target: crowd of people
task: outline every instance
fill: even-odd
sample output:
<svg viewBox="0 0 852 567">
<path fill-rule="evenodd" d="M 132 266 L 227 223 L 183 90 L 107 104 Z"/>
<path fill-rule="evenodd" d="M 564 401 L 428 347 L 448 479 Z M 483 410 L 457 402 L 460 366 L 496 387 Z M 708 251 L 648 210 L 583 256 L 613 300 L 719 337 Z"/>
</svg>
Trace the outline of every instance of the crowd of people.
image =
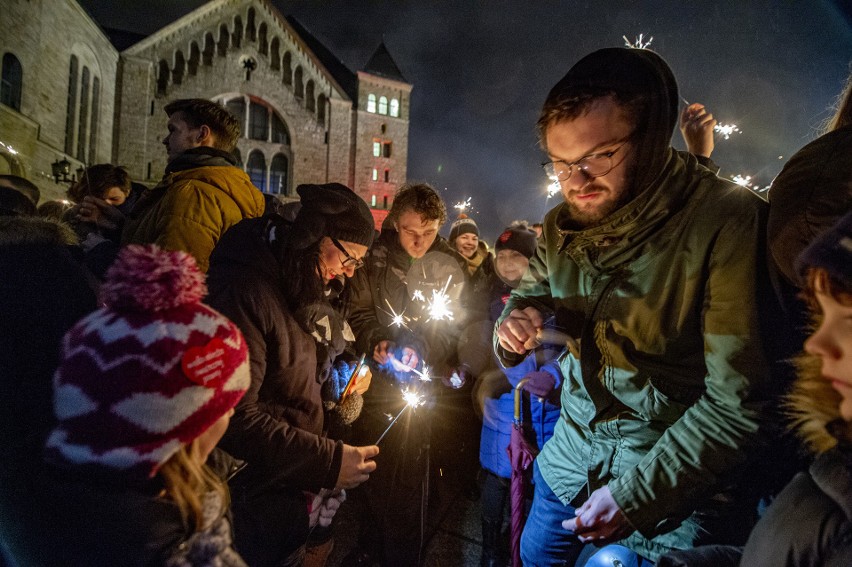
<svg viewBox="0 0 852 567">
<path fill-rule="evenodd" d="M 16 176 L 0 176 L 0 431 L 5 451 L 0 464 L 0 565 L 323 566 L 329 561 L 339 507 L 351 506 L 360 522 L 356 545 L 342 565 L 421 566 L 445 482 L 481 504 L 482 566 L 681 565 L 852 565 L 852 154 L 852 76 L 824 133 L 791 158 L 764 199 L 722 178 L 712 160 L 714 118 L 702 104 L 681 105 L 676 80 L 664 59 L 647 49 L 615 48 L 595 51 L 574 64 L 546 97 L 538 122 L 545 174 L 560 186 L 562 200 L 539 222 L 513 221 L 489 244 L 466 213 L 448 224 L 446 204 L 427 182 L 400 186 L 379 232 L 368 204 L 339 182 L 298 186 L 299 201 L 285 204 L 255 188 L 233 156 L 240 125 L 221 105 L 198 98 L 166 104 L 168 164 L 162 181 L 151 189 L 134 183 L 119 165 L 94 164 L 68 189 L 69 206 L 40 207 L 38 187 Z M 688 151 L 674 150 L 670 138 L 679 127 Z"/>
</svg>

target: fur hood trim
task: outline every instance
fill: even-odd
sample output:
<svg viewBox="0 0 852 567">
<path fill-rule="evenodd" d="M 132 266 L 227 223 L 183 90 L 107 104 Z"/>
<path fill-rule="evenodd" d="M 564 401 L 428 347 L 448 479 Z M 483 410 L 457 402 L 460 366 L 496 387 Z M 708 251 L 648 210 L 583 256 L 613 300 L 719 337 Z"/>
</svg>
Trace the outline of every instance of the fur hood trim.
<svg viewBox="0 0 852 567">
<path fill-rule="evenodd" d="M 841 397 L 821 375 L 821 360 L 815 356 L 803 353 L 794 360 L 797 371 L 797 378 L 790 393 L 785 401 L 785 408 L 793 423 L 793 427 L 814 453 L 821 454 L 836 446 L 840 437 L 852 438 L 852 424 L 843 421 L 840 416 L 839 409 Z"/>
<path fill-rule="evenodd" d="M 47 245 L 66 246 L 78 244 L 78 238 L 70 226 L 57 220 L 39 217 L 16 216 L 0 217 L 0 246 L 25 245 L 43 244 Z"/>
</svg>

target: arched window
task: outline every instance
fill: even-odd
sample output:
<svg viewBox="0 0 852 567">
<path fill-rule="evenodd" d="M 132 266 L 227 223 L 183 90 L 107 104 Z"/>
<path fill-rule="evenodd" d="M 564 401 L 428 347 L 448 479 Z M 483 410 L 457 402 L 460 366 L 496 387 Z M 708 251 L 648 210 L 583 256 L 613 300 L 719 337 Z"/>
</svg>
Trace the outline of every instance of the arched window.
<svg viewBox="0 0 852 567">
<path fill-rule="evenodd" d="M 285 195 L 289 195 L 288 184 L 288 162 L 287 157 L 279 153 L 273 157 L 270 168 L 270 193 Z"/>
<path fill-rule="evenodd" d="M 77 98 L 78 76 L 78 59 L 75 55 L 71 55 L 70 61 L 66 121 L 65 144 L 65 153 L 71 155 L 73 151 L 77 104 L 76 103 Z"/>
<path fill-rule="evenodd" d="M 292 85 L 293 80 L 292 61 L 292 55 L 288 50 L 284 55 L 282 61 L 282 82 L 287 85 Z"/>
<path fill-rule="evenodd" d="M 399 100 L 396 98 L 392 98 L 390 101 L 390 116 L 395 117 L 399 117 Z"/>
<path fill-rule="evenodd" d="M 196 75 L 200 60 L 200 51 L 197 42 L 192 41 L 190 45 L 190 55 L 187 66 L 188 73 L 191 77 Z"/>
<path fill-rule="evenodd" d="M 237 167 L 243 168 L 243 164 L 242 155 L 238 147 L 235 147 L 233 151 L 234 156 L 237 162 Z"/>
<path fill-rule="evenodd" d="M 270 49 L 270 63 L 272 71 L 279 71 L 281 63 L 280 50 L 280 41 L 278 37 L 274 37 L 271 42 Z"/>
<path fill-rule="evenodd" d="M 320 94 L 317 100 L 317 121 L 322 124 L 326 123 L 325 122 L 326 114 L 327 98 L 324 94 Z"/>
<path fill-rule="evenodd" d="M 181 84 L 185 70 L 185 59 L 183 54 L 181 50 L 175 51 L 175 65 L 172 71 L 172 82 L 175 84 Z"/>
<path fill-rule="evenodd" d="M 0 103 L 20 111 L 21 102 L 22 80 L 22 67 L 17 57 L 10 53 L 4 53 L 2 60 L 2 79 L 0 79 Z"/>
<path fill-rule="evenodd" d="M 165 60 L 160 60 L 159 65 L 157 84 L 157 91 L 159 95 L 165 94 L 168 85 L 170 72 L 168 64 Z"/>
<path fill-rule="evenodd" d="M 212 33 L 208 32 L 205 35 L 204 48 L 202 58 L 203 65 L 207 66 L 211 66 L 215 49 L 215 42 Z"/>
<path fill-rule="evenodd" d="M 290 144 L 290 137 L 286 126 L 277 113 L 273 111 L 272 114 L 272 121 L 271 142 L 274 143 L 288 145 Z"/>
<path fill-rule="evenodd" d="M 255 150 L 250 153 L 246 165 L 246 171 L 254 185 L 263 192 L 267 192 L 266 175 L 266 164 L 264 156 L 260 151 Z"/>
<path fill-rule="evenodd" d="M 268 121 L 269 110 L 266 106 L 253 102 L 250 104 L 249 127 L 249 138 L 262 141 L 267 141 L 269 134 L 269 119 Z"/>
<path fill-rule="evenodd" d="M 227 52 L 230 37 L 227 25 L 223 23 L 220 25 L 219 34 L 219 39 L 217 45 L 217 51 L 219 56 L 225 56 Z"/>
<path fill-rule="evenodd" d="M 99 77 L 94 77 L 92 84 L 92 93 L 91 116 L 88 155 L 88 163 L 91 164 L 99 162 L 96 158 L 97 152 L 99 117 L 99 99 L 100 95 L 99 91 L 100 85 Z"/>
<path fill-rule="evenodd" d="M 378 113 L 384 115 L 388 114 L 388 99 L 384 96 L 380 96 L 378 104 Z"/>
<path fill-rule="evenodd" d="M 255 12 L 255 8 L 249 8 L 248 12 L 246 28 L 246 35 L 249 41 L 256 41 Z"/>
<path fill-rule="evenodd" d="M 367 106 L 367 111 L 371 113 L 375 113 L 376 111 L 376 95 L 371 93 L 368 95 Z"/>
<path fill-rule="evenodd" d="M 313 80 L 308 80 L 306 87 L 306 96 L 305 94 L 306 102 L 306 109 L 311 112 L 315 111 L 314 83 Z"/>
<path fill-rule="evenodd" d="M 240 46 L 243 33 L 243 26 L 241 17 L 238 14 L 234 19 L 234 30 L 232 36 L 231 43 L 234 48 L 239 48 Z"/>
<path fill-rule="evenodd" d="M 297 66 L 295 70 L 294 77 L 294 94 L 296 98 L 300 99 L 304 97 L 303 72 L 301 66 Z"/>
<path fill-rule="evenodd" d="M 84 162 L 86 159 L 87 128 L 89 115 L 89 92 L 90 72 L 88 67 L 84 66 L 82 72 L 80 86 L 80 109 L 78 114 L 77 141 L 77 149 L 76 156 L 77 160 Z"/>
<path fill-rule="evenodd" d="M 246 132 L 246 104 L 244 98 L 235 98 L 228 101 L 225 105 L 227 109 L 237 120 L 240 126 L 241 136 L 245 138 Z"/>
<path fill-rule="evenodd" d="M 265 22 L 260 24 L 259 30 L 258 52 L 266 56 L 268 53 L 267 28 L 267 26 Z"/>
</svg>

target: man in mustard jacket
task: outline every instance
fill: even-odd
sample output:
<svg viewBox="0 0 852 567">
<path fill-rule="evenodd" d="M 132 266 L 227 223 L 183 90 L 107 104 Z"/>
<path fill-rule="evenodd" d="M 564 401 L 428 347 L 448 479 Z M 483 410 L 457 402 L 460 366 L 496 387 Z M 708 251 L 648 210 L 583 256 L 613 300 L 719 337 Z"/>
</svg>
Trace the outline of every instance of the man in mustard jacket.
<svg viewBox="0 0 852 567">
<path fill-rule="evenodd" d="M 544 319 L 554 316 L 558 327 L 569 330 L 564 340 L 569 347 L 559 359 L 563 377 L 560 421 L 534 464 L 535 497 L 521 542 L 524 565 L 573 565 L 584 544 L 622 543 L 650 562 L 669 550 L 689 547 L 710 537 L 729 540 L 746 536 L 754 508 L 728 490 L 756 450 L 765 420 L 768 366 L 760 336 L 760 295 L 769 295 L 763 259 L 766 205 L 757 196 L 722 179 L 700 165 L 692 155 L 671 149 L 670 139 L 678 117 L 678 92 L 671 70 L 659 56 L 649 50 L 616 48 L 597 51 L 580 60 L 549 93 L 538 122 L 542 143 L 550 161 L 544 165 L 548 176 L 559 183 L 564 201 L 546 215 L 542 238 L 518 289 L 514 291 L 496 328 L 496 349 L 505 365 L 517 364 L 533 344 Z"/>
<path fill-rule="evenodd" d="M 168 134 L 163 141 L 168 153 L 169 160 L 163 180 L 155 187 L 145 192 L 133 209 L 124 226 L 121 241 L 123 245 L 155 243 L 166 249 L 181 250 L 191 253 L 202 271 L 207 272 L 211 251 L 226 230 L 241 220 L 262 216 L 265 207 L 262 194 L 251 182 L 247 174 L 238 167 L 233 152 L 241 131 L 238 122 L 224 107 L 205 99 L 175 100 L 164 107 L 168 117 Z"/>
</svg>

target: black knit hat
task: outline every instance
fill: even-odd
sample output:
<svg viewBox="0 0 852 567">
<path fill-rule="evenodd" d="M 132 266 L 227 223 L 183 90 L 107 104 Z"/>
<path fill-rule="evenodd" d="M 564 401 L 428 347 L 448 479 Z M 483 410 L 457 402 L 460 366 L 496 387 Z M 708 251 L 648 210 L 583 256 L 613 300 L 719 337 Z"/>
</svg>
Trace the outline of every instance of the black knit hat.
<svg viewBox="0 0 852 567">
<path fill-rule="evenodd" d="M 297 186 L 297 192 L 301 199 L 301 207 L 295 218 L 294 228 L 299 235 L 299 244 L 305 247 L 327 236 L 339 240 L 363 245 L 367 247 L 371 246 L 375 235 L 375 222 L 367 204 L 349 188 L 339 183 L 318 184 L 305 184 Z"/>
<path fill-rule="evenodd" d="M 506 228 L 497 239 L 494 246 L 496 253 L 503 249 L 515 250 L 529 259 L 534 253 L 537 245 L 537 236 L 535 232 L 524 224 L 515 224 Z"/>
<path fill-rule="evenodd" d="M 841 218 L 837 223 L 814 240 L 800 255 L 797 262 L 797 270 L 802 280 L 806 275 L 807 270 L 813 267 L 825 269 L 833 279 L 846 286 L 852 287 L 852 210 Z"/>
<path fill-rule="evenodd" d="M 450 234 L 448 240 L 452 243 L 459 235 L 470 233 L 475 234 L 478 238 L 479 234 L 478 226 L 474 220 L 462 212 L 452 224 Z"/>
</svg>

